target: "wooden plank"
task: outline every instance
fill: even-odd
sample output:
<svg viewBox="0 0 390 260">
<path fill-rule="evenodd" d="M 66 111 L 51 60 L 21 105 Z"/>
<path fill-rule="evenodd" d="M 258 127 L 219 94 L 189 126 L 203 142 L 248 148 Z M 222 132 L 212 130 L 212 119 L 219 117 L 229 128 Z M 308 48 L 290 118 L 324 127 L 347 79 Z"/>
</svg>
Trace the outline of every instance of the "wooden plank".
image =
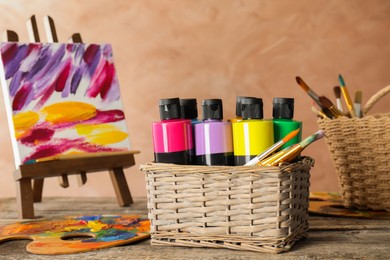
<svg viewBox="0 0 390 260">
<path fill-rule="evenodd" d="M 54 42 L 58 42 L 58 38 L 55 26 L 54 21 L 50 16 L 45 16 L 44 19 L 44 27 L 46 32 L 47 40 L 47 41 L 52 43 Z"/>
<path fill-rule="evenodd" d="M 58 179 L 59 183 L 60 186 L 64 188 L 68 188 L 69 186 L 69 182 L 68 175 L 66 174 L 61 174 L 60 178 Z"/>
<path fill-rule="evenodd" d="M 209 260 L 214 259 L 272 259 L 290 260 L 304 259 L 390 259 L 390 238 L 389 234 L 390 228 L 390 220 L 363 219 L 310 216 L 310 228 L 307 239 L 299 240 L 290 251 L 279 255 L 222 249 L 216 249 L 164 246 L 150 246 L 150 239 L 138 243 L 117 247 L 79 254 L 58 256 L 55 258 L 62 259 L 108 259 L 188 259 L 192 258 Z M 86 197 L 82 198 L 68 197 L 55 198 L 51 197 L 45 199 L 45 203 L 36 204 L 36 214 L 48 217 L 102 214 L 123 214 L 142 213 L 147 214 L 146 198 L 134 198 L 134 204 L 130 207 L 123 208 L 118 206 L 115 198 L 100 198 Z M 40 259 L 41 256 L 29 254 L 24 248 L 29 241 L 22 240 L 0 243 L 0 258 L 9 259 Z M 0 198 L 0 224 L 15 223 L 15 198 Z M 343 230 L 342 225 L 349 227 Z"/>
<path fill-rule="evenodd" d="M 83 186 L 87 181 L 87 177 L 86 172 L 82 171 L 78 174 L 80 175 L 77 175 L 77 181 L 79 186 Z"/>
<path fill-rule="evenodd" d="M 116 195 L 118 203 L 121 206 L 127 206 L 133 203 L 133 201 L 124 173 L 122 168 L 115 168 L 111 170 L 110 171 L 110 176 Z"/>
<path fill-rule="evenodd" d="M 18 217 L 24 219 L 29 219 L 34 218 L 34 210 L 33 193 L 31 179 L 29 178 L 24 178 L 16 182 L 16 189 L 17 207 Z"/>
<path fill-rule="evenodd" d="M 35 15 L 32 15 L 26 22 L 28 34 L 29 36 L 29 40 L 32 42 L 40 42 L 40 40 L 38 28 L 36 20 Z"/>
<path fill-rule="evenodd" d="M 53 177 L 60 176 L 64 173 L 71 174 L 79 174 L 80 171 L 84 171 L 87 173 L 101 171 L 106 171 L 110 169 L 121 167 L 126 168 L 135 165 L 134 152 L 130 151 L 123 154 L 118 154 L 106 155 L 103 157 L 94 157 L 72 158 L 67 159 L 63 160 L 58 160 L 46 161 L 37 163 L 29 164 L 25 164 L 20 166 L 20 171 L 15 172 L 14 177 L 15 181 L 21 179 L 22 177 L 37 178 L 37 173 L 39 173 L 39 178 L 46 177 Z"/>
<path fill-rule="evenodd" d="M 33 181 L 33 201 L 36 202 L 41 202 L 42 200 L 42 195 L 43 189 L 44 179 L 36 179 L 34 180 Z"/>
<path fill-rule="evenodd" d="M 13 42 L 18 42 L 19 40 L 19 38 L 16 32 L 10 30 L 6 30 L 3 34 L 3 39 L 4 41 Z"/>
</svg>

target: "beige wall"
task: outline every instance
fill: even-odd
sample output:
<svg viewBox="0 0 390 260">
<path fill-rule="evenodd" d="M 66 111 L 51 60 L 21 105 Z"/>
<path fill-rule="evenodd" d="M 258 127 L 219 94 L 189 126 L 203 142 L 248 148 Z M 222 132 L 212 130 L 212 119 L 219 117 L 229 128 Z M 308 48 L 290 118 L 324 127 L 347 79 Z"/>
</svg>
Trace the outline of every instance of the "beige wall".
<svg viewBox="0 0 390 260">
<path fill-rule="evenodd" d="M 168 97 L 197 98 L 223 98 L 226 118 L 233 117 L 235 97 L 240 94 L 262 97 L 265 104 L 265 117 L 271 117 L 271 103 L 274 96 L 294 97 L 296 101 L 296 119 L 304 122 L 303 136 L 307 136 L 317 130 L 316 117 L 310 110 L 311 101 L 295 82 L 295 76 L 299 75 L 319 93 L 333 98 L 333 86 L 337 84 L 337 76 L 341 72 L 351 90 L 363 89 L 364 101 L 375 92 L 390 83 L 390 1 L 378 0 L 300 0 L 296 1 L 286 0 L 265 1 L 261 0 L 114 0 L 0 0 L 0 31 L 10 29 L 18 32 L 22 41 L 28 41 L 24 22 L 31 14 L 36 14 L 43 37 L 42 18 L 48 14 L 55 19 L 60 41 L 65 41 L 73 32 L 80 32 L 85 42 L 112 43 L 133 148 L 141 150 L 141 154 L 136 156 L 137 166 L 125 171 L 133 196 L 145 196 L 144 175 L 138 171 L 139 164 L 153 160 L 151 136 L 151 123 L 158 120 L 157 99 Z M 56 177 L 45 182 L 44 196 L 115 196 L 107 173 L 90 174 L 87 184 L 80 188 L 72 176 L 70 189 L 63 189 L 58 186 Z M 316 159 L 316 164 L 312 172 L 311 189 L 317 191 L 334 191 L 338 189 L 337 178 L 324 141 L 319 141 L 308 148 L 304 153 Z M 0 167 L 1 171 L 0 197 L 15 197 L 15 191 L 12 173 L 14 169 L 12 151 L 2 97 L 0 103 Z M 388 97 L 387 102 L 381 101 L 372 112 L 389 112 Z"/>
</svg>

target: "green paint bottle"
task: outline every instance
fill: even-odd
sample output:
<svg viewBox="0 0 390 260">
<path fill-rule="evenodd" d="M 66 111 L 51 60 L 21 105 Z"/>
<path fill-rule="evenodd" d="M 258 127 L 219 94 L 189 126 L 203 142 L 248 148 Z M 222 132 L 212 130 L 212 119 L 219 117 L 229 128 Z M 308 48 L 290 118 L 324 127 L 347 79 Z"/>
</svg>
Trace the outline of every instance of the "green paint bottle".
<svg viewBox="0 0 390 260">
<path fill-rule="evenodd" d="M 301 142 L 302 130 L 302 122 L 293 120 L 294 112 L 294 98 L 280 98 L 278 97 L 273 99 L 273 113 L 274 135 L 274 142 L 278 141 L 284 137 L 292 131 L 297 129 L 301 129 L 297 136 L 292 139 L 281 147 L 280 149 L 283 149 L 293 144 Z"/>
</svg>

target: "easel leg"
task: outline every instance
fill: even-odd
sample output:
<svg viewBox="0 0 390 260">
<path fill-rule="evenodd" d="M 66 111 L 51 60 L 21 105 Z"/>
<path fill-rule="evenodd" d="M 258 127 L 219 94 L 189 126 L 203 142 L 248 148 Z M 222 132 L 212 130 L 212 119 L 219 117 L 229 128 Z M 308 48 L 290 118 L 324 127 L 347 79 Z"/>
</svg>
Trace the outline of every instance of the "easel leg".
<svg viewBox="0 0 390 260">
<path fill-rule="evenodd" d="M 31 179 L 29 178 L 23 178 L 17 181 L 16 182 L 16 195 L 17 203 L 18 217 L 22 219 L 29 219 L 34 218 L 34 208 L 33 193 Z"/>
<path fill-rule="evenodd" d="M 42 200 L 42 195 L 43 189 L 44 179 L 36 179 L 34 180 L 33 181 L 33 201 L 36 202 L 41 202 Z"/>
<path fill-rule="evenodd" d="M 127 206 L 133 203 L 133 200 L 129 189 L 128 186 L 125 175 L 124 176 L 123 168 L 115 168 L 111 170 L 110 171 L 110 177 L 113 184 L 117 199 L 119 205 L 122 206 Z"/>
</svg>

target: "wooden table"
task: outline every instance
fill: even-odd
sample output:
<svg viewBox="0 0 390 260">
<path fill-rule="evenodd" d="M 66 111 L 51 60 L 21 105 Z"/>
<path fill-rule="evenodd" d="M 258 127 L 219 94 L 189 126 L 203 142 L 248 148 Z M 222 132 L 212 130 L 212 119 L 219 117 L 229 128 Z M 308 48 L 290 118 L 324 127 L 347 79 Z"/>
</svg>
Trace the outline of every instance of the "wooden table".
<svg viewBox="0 0 390 260">
<path fill-rule="evenodd" d="M 358 259 L 390 259 L 390 220 L 374 220 L 310 216 L 310 224 L 309 237 L 296 243 L 291 251 L 277 255 L 221 249 L 190 248 L 182 247 L 159 247 L 150 245 L 150 239 L 123 246 L 77 254 L 56 256 L 55 259 L 174 259 Z M 35 205 L 36 215 L 48 217 L 76 215 L 146 213 L 146 198 L 134 198 L 134 204 L 129 207 L 119 207 L 115 198 L 68 198 L 44 198 L 43 202 Z M 30 254 L 25 250 L 26 240 L 18 240 L 0 243 L 0 259 L 53 259 L 53 256 L 42 256 Z M 0 225 L 15 222 L 17 217 L 15 199 L 0 199 Z"/>
</svg>

